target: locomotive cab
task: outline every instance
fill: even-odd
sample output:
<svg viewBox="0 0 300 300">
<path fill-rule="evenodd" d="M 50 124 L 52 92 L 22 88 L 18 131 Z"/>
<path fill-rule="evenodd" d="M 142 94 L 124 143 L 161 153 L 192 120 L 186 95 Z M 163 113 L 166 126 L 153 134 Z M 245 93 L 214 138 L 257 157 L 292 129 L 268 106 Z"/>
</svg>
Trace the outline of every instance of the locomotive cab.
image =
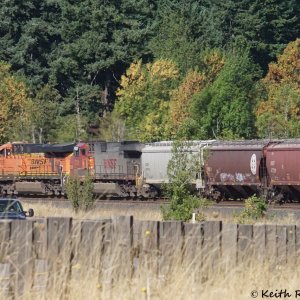
<svg viewBox="0 0 300 300">
<path fill-rule="evenodd" d="M 0 194 L 35 194 L 64 195 L 64 184 L 66 175 L 70 175 L 83 176 L 87 174 L 89 170 L 88 149 L 88 145 L 83 143 L 73 144 L 75 143 L 55 144 L 33 144 L 21 142 L 10 143 L 0 146 Z"/>
<path fill-rule="evenodd" d="M 66 173 L 71 175 L 74 176 L 84 176 L 88 174 L 91 168 L 90 162 L 88 154 L 89 153 L 89 149 L 88 144 L 84 143 L 79 143 L 74 146 L 73 154 L 72 152 L 67 159 L 67 168 Z"/>
<path fill-rule="evenodd" d="M 12 145 L 10 144 L 6 144 L 0 147 L 0 157 L 10 157 L 12 153 Z"/>
</svg>

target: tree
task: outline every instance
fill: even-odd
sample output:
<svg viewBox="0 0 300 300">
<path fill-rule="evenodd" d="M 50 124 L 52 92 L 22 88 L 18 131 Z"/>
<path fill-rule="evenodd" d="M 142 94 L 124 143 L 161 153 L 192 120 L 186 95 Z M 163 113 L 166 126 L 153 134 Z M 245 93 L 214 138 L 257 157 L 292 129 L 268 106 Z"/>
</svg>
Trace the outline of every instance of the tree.
<svg viewBox="0 0 300 300">
<path fill-rule="evenodd" d="M 79 177 L 75 176 L 69 176 L 67 180 L 66 186 L 66 190 L 68 198 L 72 205 L 75 212 L 77 213 L 79 210 L 88 211 L 94 208 L 95 200 L 96 200 L 93 195 L 93 192 L 94 188 L 92 179 L 90 175 L 87 175 L 82 182 Z"/>
<path fill-rule="evenodd" d="M 104 111 L 112 110 L 114 95 L 118 79 L 132 61 L 147 55 L 147 40 L 151 30 L 153 9 L 152 1 L 146 0 L 105 1 L 99 0 L 85 0 L 78 2 L 64 0 L 61 5 L 62 15 L 62 34 L 63 40 L 53 53 L 53 59 L 51 63 L 51 83 L 59 90 L 61 94 L 70 104 L 68 113 L 73 113 L 73 100 L 79 92 L 81 103 L 81 108 L 85 115 L 90 112 L 102 115 Z"/>
<path fill-rule="evenodd" d="M 233 9 L 237 12 L 234 15 L 232 30 L 232 34 L 234 42 L 246 42 L 250 50 L 253 60 L 266 70 L 269 62 L 275 59 L 277 54 L 279 54 L 288 43 L 294 40 L 299 36 L 300 24 L 300 6 L 299 1 L 295 0 L 279 1 L 281 0 L 269 0 L 265 1 L 255 0 L 244 0 L 240 1 L 231 1 Z"/>
<path fill-rule="evenodd" d="M 30 110 L 32 106 L 32 101 L 29 97 L 27 87 L 21 79 L 12 75 L 10 71 L 10 67 L 7 63 L 0 62 L 0 143 L 4 143 L 10 140 L 25 140 L 29 137 L 30 131 L 30 116 L 31 112 Z"/>
<path fill-rule="evenodd" d="M 196 174 L 200 169 L 198 157 L 192 154 L 191 149 L 192 145 L 188 142 L 178 140 L 174 142 L 172 149 L 172 156 L 169 162 L 167 171 L 168 177 L 168 183 L 163 186 L 164 193 L 170 200 L 170 204 L 162 208 L 163 218 L 165 220 L 178 220 L 187 221 L 191 219 L 193 211 L 197 208 L 206 206 L 210 203 L 204 199 L 200 199 L 192 192 L 193 188 L 191 183 L 196 178 Z"/>
<path fill-rule="evenodd" d="M 256 110 L 257 120 L 256 124 L 258 131 L 258 135 L 263 138 L 291 138 L 300 136 L 300 90 L 291 85 L 284 84 L 274 87 L 269 87 L 267 100 L 260 102 Z"/>
<path fill-rule="evenodd" d="M 57 45 L 61 42 L 61 29 L 60 18 L 61 14 L 59 1 L 33 0 L 16 1 L 18 0 L 3 0 L 0 11 L 0 59 L 4 60 L 11 64 L 12 70 L 27 78 L 30 88 L 34 90 L 39 89 L 49 80 L 50 64 L 52 52 Z"/>
<path fill-rule="evenodd" d="M 281 0 L 269 0 L 265 1 L 255 0 L 243 0 L 239 1 L 227 0 L 223 1 L 215 0 L 206 1 L 186 0 L 160 0 L 158 7 L 158 16 L 157 35 L 154 36 L 150 45 L 155 58 L 168 58 L 174 60 L 184 73 L 198 63 L 198 55 L 202 53 L 205 49 L 220 48 L 228 50 L 247 46 L 250 50 L 252 59 L 266 71 L 269 62 L 275 59 L 276 55 L 291 41 L 295 39 L 299 36 L 300 26 L 300 6 L 299 1 L 295 0 L 279 1 Z"/>
<path fill-rule="evenodd" d="M 207 53 L 204 53 L 199 63 L 199 71 L 194 70 L 190 70 L 185 77 L 179 86 L 174 92 L 170 102 L 169 116 L 167 122 L 166 129 L 169 135 L 173 137 L 178 136 L 176 137 L 182 136 L 187 137 L 186 129 L 184 124 L 189 121 L 190 116 L 190 112 L 191 100 L 194 95 L 202 90 L 206 86 L 213 82 L 219 73 L 222 68 L 224 64 L 224 60 L 222 54 L 217 50 L 213 50 Z"/>
<path fill-rule="evenodd" d="M 188 24 L 186 24 L 185 19 L 178 13 L 174 12 L 169 14 L 166 14 L 159 24 L 158 28 L 158 32 L 152 40 L 150 45 L 151 49 L 154 54 L 155 58 L 160 59 L 170 59 L 176 63 L 179 67 L 182 73 L 184 73 L 193 66 L 198 57 L 197 49 L 196 45 L 192 38 Z"/>
<path fill-rule="evenodd" d="M 187 131 L 190 135 L 190 137 L 203 139 L 210 138 L 225 138 L 229 139 L 236 138 L 253 138 L 255 134 L 254 119 L 255 121 L 254 110 L 256 95 L 256 82 L 260 79 L 261 73 L 258 67 L 250 59 L 246 51 L 242 53 L 232 53 L 226 57 L 224 66 L 217 77 L 215 81 L 197 94 L 193 98 L 191 106 L 191 120 L 188 120 Z"/>
<path fill-rule="evenodd" d="M 189 108 L 191 99 L 194 94 L 198 92 L 204 87 L 206 78 L 205 76 L 195 71 L 189 71 L 183 81 L 175 92 L 170 102 L 170 108 L 169 115 L 166 127 L 167 127 L 167 130 L 171 136 L 175 136 L 179 134 L 179 130 L 182 126 L 183 122 L 189 118 Z"/>
<path fill-rule="evenodd" d="M 300 68 L 299 64 L 300 58 L 300 38 L 295 41 L 290 43 L 286 48 L 282 54 L 278 56 L 278 62 L 269 64 L 269 71 L 265 78 L 262 80 L 263 85 L 266 90 L 266 97 L 259 102 L 256 112 L 258 133 L 260 137 L 276 137 L 278 138 L 299 137 L 300 133 L 300 128 L 299 124 L 300 118 Z"/>
<path fill-rule="evenodd" d="M 202 58 L 206 51 L 217 48 L 227 52 L 248 48 L 253 61 L 259 64 L 267 73 L 267 66 L 288 43 L 298 37 L 300 29 L 300 2 L 296 0 L 268 0 L 264 1 L 254 0 L 235 1 L 231 0 L 124 0 L 120 1 L 86 0 L 79 1 L 67 0 L 4 0 L 0 9 L 0 59 L 10 64 L 14 74 L 22 77 L 30 91 L 32 99 L 46 84 L 57 90 L 61 98 L 60 105 L 60 116 L 75 115 L 80 116 L 77 127 L 88 129 L 95 126 L 95 121 L 113 109 L 121 77 L 132 62 L 142 59 L 144 63 L 152 63 L 159 60 L 171 60 L 178 69 L 178 79 L 182 81 L 191 69 L 203 75 Z M 163 114 L 169 110 L 165 102 L 156 106 L 158 113 L 153 111 L 145 117 L 145 125 L 149 130 L 143 139 L 156 139 L 166 134 L 159 124 L 166 122 Z M 189 118 L 187 128 L 194 128 L 195 120 Z M 87 126 L 79 124 L 80 118 L 86 120 Z M 31 129 L 37 139 L 39 129 Z M 49 98 L 49 106 L 53 105 Z"/>
<path fill-rule="evenodd" d="M 223 47 L 221 27 L 218 23 L 218 14 L 216 6 L 212 5 L 211 1 L 179 0 L 175 1 L 159 0 L 158 3 L 156 29 L 156 33 L 150 41 L 150 47 L 155 59 L 170 59 L 176 63 L 184 76 L 190 69 L 194 69 L 199 64 L 201 53 L 208 49 L 212 49 L 216 47 Z"/>
<path fill-rule="evenodd" d="M 173 62 L 166 60 L 159 60 L 151 64 L 142 65 L 141 61 L 131 64 L 130 68 L 127 70 L 126 75 L 122 76 L 120 89 L 116 92 L 119 98 L 115 108 L 125 120 L 128 129 L 132 138 L 136 138 L 142 141 L 158 140 L 164 137 L 164 125 L 166 121 L 170 97 L 172 92 L 177 85 L 179 72 L 176 66 Z"/>
<path fill-rule="evenodd" d="M 23 76 L 27 81 L 33 96 L 45 85 L 48 84 L 58 91 L 63 100 L 61 107 L 63 116 L 77 114 L 78 105 L 82 115 L 88 119 L 89 123 L 113 108 L 115 93 L 120 77 L 132 61 L 141 58 L 149 59 L 150 55 L 148 48 L 148 40 L 153 32 L 152 23 L 155 10 L 154 0 L 134 0 L 114 1 L 92 0 L 75 1 L 69 0 L 54 0 L 10 1 L 4 0 L 0 9 L 0 59 L 10 63 L 14 72 Z"/>
<path fill-rule="evenodd" d="M 104 117 L 100 119 L 99 130 L 99 138 L 106 141 L 120 141 L 125 140 L 127 139 L 128 131 L 126 127 L 125 122 L 117 111 L 117 110 L 112 111 L 114 112 L 108 113 L 104 116 Z"/>
<path fill-rule="evenodd" d="M 88 139 L 87 132 L 86 128 L 88 127 L 88 121 L 85 117 L 81 117 L 80 122 L 80 127 L 78 127 L 78 116 L 74 114 L 68 114 L 70 115 L 62 116 L 58 116 L 56 120 L 57 124 L 57 128 L 53 135 L 55 142 L 59 142 L 61 143 L 69 141 L 75 141 L 86 140 Z"/>
<path fill-rule="evenodd" d="M 60 114 L 59 109 L 59 105 L 61 101 L 61 98 L 58 92 L 49 85 L 46 85 L 38 91 L 32 102 L 31 118 L 32 128 L 32 140 L 34 143 L 37 139 L 40 143 L 44 143 L 50 140 L 55 141 L 57 126 L 58 126 L 57 121 Z"/>
</svg>

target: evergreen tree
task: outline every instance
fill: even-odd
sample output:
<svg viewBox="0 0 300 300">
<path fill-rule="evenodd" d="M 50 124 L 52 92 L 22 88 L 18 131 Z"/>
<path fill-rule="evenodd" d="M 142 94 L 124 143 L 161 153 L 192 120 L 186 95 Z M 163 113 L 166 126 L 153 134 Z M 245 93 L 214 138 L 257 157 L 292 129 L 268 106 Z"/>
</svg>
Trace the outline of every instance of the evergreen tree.
<svg viewBox="0 0 300 300">
<path fill-rule="evenodd" d="M 254 110 L 256 95 L 256 83 L 261 75 L 259 68 L 253 63 L 249 57 L 247 52 L 242 53 L 233 53 L 225 59 L 225 64 L 215 81 L 193 97 L 191 108 L 191 113 L 192 117 L 186 126 L 191 137 L 198 138 L 225 138 L 229 139 L 236 138 L 253 138 L 255 134 L 254 119 L 255 121 Z"/>
<path fill-rule="evenodd" d="M 10 63 L 14 71 L 25 76 L 32 89 L 39 89 L 44 84 L 48 82 L 49 78 L 51 55 L 54 48 L 61 42 L 60 29 L 60 16 L 61 14 L 59 2 L 55 0 L 51 1 L 27 0 L 22 1 L 12 0 L 3 0 L 0 11 L 0 59 Z"/>
<path fill-rule="evenodd" d="M 158 1 L 157 23 L 156 21 L 157 34 L 152 39 L 150 43 L 150 47 L 155 58 L 169 59 L 173 60 L 184 74 L 190 69 L 195 68 L 199 63 L 202 52 L 208 49 L 222 47 L 223 43 L 223 39 L 218 17 L 217 7 L 212 5 L 210 1 L 180 0 L 175 1 L 167 0 Z"/>
<path fill-rule="evenodd" d="M 51 83 L 57 88 L 68 103 L 65 107 L 68 114 L 74 111 L 74 98 L 78 99 L 81 109 L 87 116 L 89 112 L 102 114 L 104 110 L 108 110 L 112 108 L 113 93 L 118 84 L 116 81 L 133 60 L 147 55 L 146 45 L 148 37 L 151 33 L 151 25 L 153 5 L 150 0 L 131 0 L 117 1 L 87 0 L 76 2 L 69 0 L 63 0 L 61 5 L 62 13 L 62 33 L 63 41 L 55 51 L 51 65 Z"/>
<path fill-rule="evenodd" d="M 231 1 L 236 12 L 232 30 L 233 40 L 236 42 L 246 43 L 250 48 L 252 57 L 256 63 L 259 63 L 266 71 L 269 62 L 276 59 L 276 57 L 290 41 L 292 41 L 299 37 L 300 27 L 300 2 L 296 0 L 289 0 L 285 1 L 275 0 L 254 0 L 241 0 L 243 1 L 233 2 Z"/>
</svg>

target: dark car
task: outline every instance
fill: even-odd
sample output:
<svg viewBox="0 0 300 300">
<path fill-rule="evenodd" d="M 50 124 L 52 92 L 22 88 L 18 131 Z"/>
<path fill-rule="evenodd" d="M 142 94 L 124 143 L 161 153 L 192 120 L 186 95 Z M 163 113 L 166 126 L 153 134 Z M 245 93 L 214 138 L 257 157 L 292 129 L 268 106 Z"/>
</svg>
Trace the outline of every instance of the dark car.
<svg viewBox="0 0 300 300">
<path fill-rule="evenodd" d="M 26 219 L 26 217 L 31 217 L 35 214 L 34 213 L 33 209 L 29 209 L 28 212 L 24 211 L 24 210 L 21 203 L 16 199 L 14 199 L 0 198 L 0 219 L 20 219 L 18 220 Z"/>
<path fill-rule="evenodd" d="M 213 192 L 214 198 L 217 200 L 221 200 L 221 198 L 247 198 L 259 192 L 263 188 L 266 182 L 262 179 L 266 177 L 266 168 L 264 154 L 266 147 L 270 144 L 270 140 L 254 140 L 246 141 L 242 141 L 216 142 L 209 148 L 208 157 L 205 164 L 205 168 L 207 179 L 207 185 Z"/>
</svg>

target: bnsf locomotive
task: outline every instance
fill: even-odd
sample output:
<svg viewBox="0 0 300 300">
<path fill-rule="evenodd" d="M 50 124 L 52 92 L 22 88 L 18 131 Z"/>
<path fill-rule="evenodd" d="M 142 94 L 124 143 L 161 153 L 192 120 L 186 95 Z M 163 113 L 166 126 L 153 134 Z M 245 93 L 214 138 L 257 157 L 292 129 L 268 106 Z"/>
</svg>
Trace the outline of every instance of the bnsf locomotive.
<svg viewBox="0 0 300 300">
<path fill-rule="evenodd" d="M 83 176 L 88 173 L 92 167 L 88 154 L 88 145 L 83 143 L 73 144 L 75 143 L 52 145 L 42 144 L 8 143 L 0 147 L 0 192 L 3 194 L 36 194 L 59 195 L 64 194 L 64 183 L 67 175 L 74 175 Z"/>
<path fill-rule="evenodd" d="M 100 141 L 49 145 L 49 144 L 8 143 L 0 147 L 0 194 L 32 194 L 65 195 L 65 186 L 68 176 L 73 175 L 83 179 L 88 173 L 93 179 L 95 194 L 113 196 L 151 198 L 159 195 L 162 183 L 168 183 L 167 170 L 168 163 L 172 156 L 173 142 L 158 142 L 147 144 L 142 144 L 136 141 L 112 142 Z M 206 141 L 192 141 L 189 150 L 199 161 L 199 169 L 192 184 L 199 194 L 218 200 L 229 198 L 236 199 L 245 198 L 255 194 L 262 195 L 271 200 L 284 201 L 298 201 L 300 197 L 300 140 L 277 140 L 221 141 L 210 140 Z"/>
</svg>

